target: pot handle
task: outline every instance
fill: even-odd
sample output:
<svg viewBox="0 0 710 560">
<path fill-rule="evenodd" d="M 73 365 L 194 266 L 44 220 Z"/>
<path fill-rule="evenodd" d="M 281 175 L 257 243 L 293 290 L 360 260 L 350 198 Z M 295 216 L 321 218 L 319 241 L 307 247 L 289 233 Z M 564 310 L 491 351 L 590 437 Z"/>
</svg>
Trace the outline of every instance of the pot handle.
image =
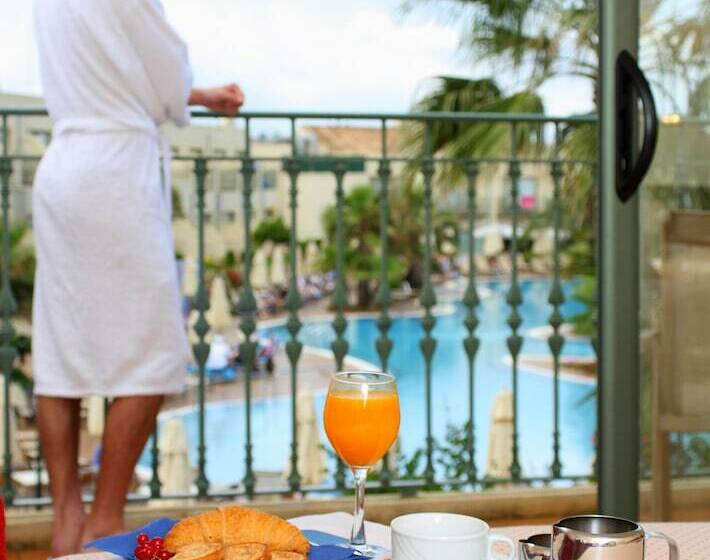
<svg viewBox="0 0 710 560">
<path fill-rule="evenodd" d="M 516 556 L 516 549 L 515 544 L 512 539 L 502 535 L 491 533 L 489 536 L 489 557 L 493 558 L 492 545 L 497 542 L 504 543 L 508 546 L 510 550 L 509 555 L 504 558 L 507 560 L 515 560 Z"/>
<path fill-rule="evenodd" d="M 664 534 L 659 532 L 655 532 L 646 530 L 645 533 L 645 539 L 659 539 L 664 540 L 667 542 L 669 550 L 669 560 L 679 560 L 679 554 L 677 545 L 675 541 L 671 538 Z"/>
</svg>

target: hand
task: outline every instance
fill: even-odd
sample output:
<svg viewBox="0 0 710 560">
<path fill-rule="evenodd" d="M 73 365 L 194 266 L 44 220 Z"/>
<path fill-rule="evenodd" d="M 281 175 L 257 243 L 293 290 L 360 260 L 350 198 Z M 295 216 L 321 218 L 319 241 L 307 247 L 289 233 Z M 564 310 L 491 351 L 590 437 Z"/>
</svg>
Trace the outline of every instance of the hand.
<svg viewBox="0 0 710 560">
<path fill-rule="evenodd" d="M 200 89 L 194 89 L 191 93 L 188 103 L 191 105 L 202 105 L 215 112 L 222 113 L 231 116 L 235 116 L 244 103 L 244 95 L 241 89 L 237 84 L 232 83 L 227 85 L 219 87 Z"/>
</svg>

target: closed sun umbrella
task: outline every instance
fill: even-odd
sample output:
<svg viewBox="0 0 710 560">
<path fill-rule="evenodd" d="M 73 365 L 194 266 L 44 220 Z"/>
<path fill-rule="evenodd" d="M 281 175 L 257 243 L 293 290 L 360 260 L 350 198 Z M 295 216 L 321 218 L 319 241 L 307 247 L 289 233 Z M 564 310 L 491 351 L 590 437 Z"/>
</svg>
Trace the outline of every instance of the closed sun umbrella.
<svg viewBox="0 0 710 560">
<path fill-rule="evenodd" d="M 190 345 L 194 345 L 199 342 L 199 338 L 195 330 L 195 326 L 199 318 L 199 312 L 193 309 L 190 313 L 188 319 L 188 328 L 187 332 L 188 338 Z"/>
<path fill-rule="evenodd" d="M 483 254 L 487 257 L 492 257 L 497 255 L 501 253 L 504 249 L 504 241 L 502 235 L 498 232 L 491 232 L 484 237 L 482 250 Z"/>
<path fill-rule="evenodd" d="M 513 420 L 513 396 L 510 391 L 504 390 L 497 395 L 494 401 L 491 414 L 492 419 L 490 428 L 486 476 L 490 478 L 506 478 L 510 476 L 510 469 L 512 462 Z"/>
<path fill-rule="evenodd" d="M 105 421 L 105 402 L 103 397 L 97 396 L 90 396 L 87 400 L 87 430 L 90 435 L 97 438 L 102 437 L 104 431 Z"/>
<path fill-rule="evenodd" d="M 306 270 L 307 273 L 312 274 L 316 273 L 318 269 L 318 265 L 320 257 L 320 252 L 316 243 L 312 242 L 307 245 L 305 264 Z"/>
<path fill-rule="evenodd" d="M 312 392 L 300 392 L 297 398 L 297 424 L 298 446 L 298 469 L 304 485 L 317 485 L 324 481 L 327 474 L 326 453 L 321 441 L 316 412 L 314 396 Z M 289 468 L 284 471 L 284 477 L 288 476 Z"/>
<path fill-rule="evenodd" d="M 224 332 L 233 322 L 231 311 L 231 304 L 227 292 L 225 281 L 221 276 L 217 276 L 213 281 L 210 290 L 210 307 L 207 313 L 207 319 L 213 332 Z"/>
<path fill-rule="evenodd" d="M 178 419 L 174 418 L 165 423 L 160 432 L 158 444 L 160 456 L 160 461 L 158 472 L 162 485 L 162 492 L 167 495 L 172 494 L 184 494 L 190 491 L 192 475 L 188 457 L 188 444 L 186 432 L 183 423 Z"/>
<path fill-rule="evenodd" d="M 276 285 L 285 285 L 287 282 L 286 259 L 286 250 L 281 246 L 277 245 L 274 249 L 273 253 L 272 272 L 272 282 Z"/>
<path fill-rule="evenodd" d="M 255 250 L 252 260 L 251 283 L 254 288 L 265 288 L 268 284 L 268 272 L 267 268 L 266 255 L 263 249 Z"/>
<path fill-rule="evenodd" d="M 198 287 L 198 268 L 196 260 L 190 254 L 184 258 L 183 270 L 182 289 L 184 295 L 190 297 L 194 296 L 196 294 Z"/>
</svg>

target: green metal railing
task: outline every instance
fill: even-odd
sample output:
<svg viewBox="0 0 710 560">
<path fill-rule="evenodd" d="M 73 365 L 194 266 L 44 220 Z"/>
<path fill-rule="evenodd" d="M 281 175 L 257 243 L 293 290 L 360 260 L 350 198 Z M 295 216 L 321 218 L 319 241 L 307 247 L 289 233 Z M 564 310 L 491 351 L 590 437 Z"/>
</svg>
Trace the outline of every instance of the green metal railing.
<svg viewBox="0 0 710 560">
<path fill-rule="evenodd" d="M 569 474 L 562 468 L 560 440 L 560 360 L 564 342 L 561 307 L 564 302 L 561 278 L 562 183 L 568 166 L 582 166 L 594 174 L 596 161 L 562 159 L 563 128 L 594 124 L 595 116 L 557 117 L 530 114 L 460 113 L 386 114 L 250 112 L 239 115 L 244 131 L 243 151 L 234 156 L 178 156 L 175 160 L 192 162 L 195 181 L 198 241 L 198 288 L 192 303 L 198 317 L 194 330 L 197 340 L 193 347 L 198 372 L 197 498 L 242 494 L 252 497 L 258 494 L 307 491 L 343 491 L 346 487 L 345 467 L 339 462 L 330 485 L 303 487 L 298 467 L 298 434 L 296 424 L 299 366 L 303 345 L 299 337 L 302 325 L 300 311 L 303 303 L 298 284 L 297 233 L 299 182 L 302 173 L 323 164 L 323 159 L 298 152 L 298 125 L 315 121 L 363 121 L 381 131 L 381 154 L 360 159 L 375 166 L 379 189 L 379 232 L 388 232 L 393 165 L 417 166 L 423 185 L 423 283 L 418 297 L 422 309 L 420 349 L 425 365 L 426 438 L 424 442 L 425 466 L 421 480 L 399 480 L 387 457 L 374 488 L 407 490 L 452 485 L 476 488 L 485 483 L 549 483 L 555 480 L 578 481 L 590 479 L 590 473 Z M 240 488 L 229 493 L 212 493 L 207 475 L 206 419 L 206 364 L 209 352 L 208 293 L 205 270 L 206 178 L 215 162 L 232 162 L 242 175 L 243 283 L 234 311 L 239 315 L 243 340 L 238 348 L 244 365 L 245 433 L 245 474 Z M 287 485 L 281 488 L 259 488 L 254 468 L 252 412 L 252 365 L 256 354 L 257 304 L 252 280 L 254 180 L 260 162 L 278 162 L 289 180 L 288 203 L 290 221 L 288 287 L 285 301 L 288 338 L 285 349 L 290 366 L 291 444 Z M 509 307 L 507 347 L 512 361 L 513 420 L 512 463 L 508 480 L 488 480 L 481 477 L 476 462 L 476 358 L 481 342 L 477 335 L 479 294 L 474 242 L 480 177 L 487 166 L 507 166 L 510 193 L 512 232 L 510 250 L 512 268 L 506 300 Z M 467 452 L 465 474 L 458 480 L 441 480 L 437 475 L 432 417 L 433 361 L 437 348 L 435 307 L 437 303 L 434 268 L 435 236 L 434 225 L 436 173 L 442 165 L 459 167 L 464 178 L 468 270 L 462 302 L 465 309 L 463 349 L 468 365 L 466 444 Z M 548 339 L 553 366 L 550 390 L 553 397 L 551 447 L 554 457 L 547 476 L 526 477 L 519 459 L 519 361 L 522 344 L 520 305 L 524 304 L 519 263 L 523 218 L 518 202 L 522 165 L 538 165 L 547 169 L 553 185 L 552 197 L 554 244 L 550 273 L 552 280 L 549 296 L 551 334 Z M 5 379 L 3 496 L 7 504 L 26 505 L 47 503 L 40 487 L 34 498 L 17 497 L 12 481 L 12 459 L 9 387 L 15 357 L 13 319 L 16 312 L 10 277 L 10 182 L 14 161 L 36 161 L 39 157 L 10 152 L 8 136 L 10 118 L 45 116 L 40 109 L 0 109 L 2 144 L 0 167 L 3 235 L 0 304 L 0 363 Z M 334 370 L 341 370 L 349 349 L 345 331 L 348 327 L 345 255 L 347 243 L 345 225 L 345 182 L 353 157 L 328 157 L 335 195 L 336 232 L 335 287 L 332 294 Z M 432 128 L 439 123 L 497 123 L 508 128 L 509 148 L 508 155 L 470 159 L 443 157 L 433 151 Z M 381 369 L 388 370 L 390 355 L 397 342 L 390 334 L 392 300 L 388 278 L 389 238 L 385 233 L 380 238 L 379 284 L 374 298 L 378 309 L 375 348 Z M 282 157 L 262 157 L 254 153 L 251 135 L 255 120 L 284 120 L 290 128 L 291 153 Z M 388 140 L 394 123 L 419 123 L 425 133 L 423 153 L 409 156 L 388 151 Z M 520 127 L 533 124 L 543 128 L 551 139 L 541 153 L 521 153 L 518 142 Z M 150 442 L 152 474 L 149 497 L 163 498 L 158 470 L 160 461 L 157 428 Z M 214 113 L 200 112 L 192 115 L 200 119 L 219 117 Z"/>
</svg>

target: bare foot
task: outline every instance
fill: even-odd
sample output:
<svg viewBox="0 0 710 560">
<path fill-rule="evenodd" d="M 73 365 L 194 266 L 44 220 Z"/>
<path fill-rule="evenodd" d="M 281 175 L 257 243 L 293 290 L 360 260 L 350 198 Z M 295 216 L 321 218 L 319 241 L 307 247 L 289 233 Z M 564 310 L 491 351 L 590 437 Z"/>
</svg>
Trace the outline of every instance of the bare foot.
<svg viewBox="0 0 710 560">
<path fill-rule="evenodd" d="M 81 551 L 81 537 L 87 520 L 87 516 L 81 505 L 59 509 L 55 509 L 53 526 L 52 547 L 52 557 L 58 557 L 76 553 Z"/>
</svg>

